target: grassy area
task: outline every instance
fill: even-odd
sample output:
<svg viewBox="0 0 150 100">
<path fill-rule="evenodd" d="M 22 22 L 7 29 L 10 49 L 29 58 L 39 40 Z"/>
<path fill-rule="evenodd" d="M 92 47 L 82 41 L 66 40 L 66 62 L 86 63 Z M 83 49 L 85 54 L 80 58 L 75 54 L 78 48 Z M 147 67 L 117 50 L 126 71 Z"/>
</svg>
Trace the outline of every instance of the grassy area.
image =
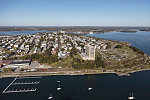
<svg viewBox="0 0 150 100">
<path fill-rule="evenodd" d="M 51 66 L 56 67 L 60 67 L 60 66 L 64 68 L 66 67 L 71 68 L 72 68 L 72 66 L 73 58 L 68 57 L 63 59 L 59 62 L 56 62 L 51 64 Z"/>
</svg>

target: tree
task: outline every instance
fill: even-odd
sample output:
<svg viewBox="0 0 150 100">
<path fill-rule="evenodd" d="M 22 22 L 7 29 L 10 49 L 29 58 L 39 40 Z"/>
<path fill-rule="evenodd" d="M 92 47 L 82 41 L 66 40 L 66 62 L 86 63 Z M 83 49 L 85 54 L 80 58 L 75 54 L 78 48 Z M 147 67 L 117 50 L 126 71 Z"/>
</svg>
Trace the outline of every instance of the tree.
<svg viewBox="0 0 150 100">
<path fill-rule="evenodd" d="M 105 66 L 104 61 L 101 60 L 101 57 L 96 57 L 95 63 L 97 68 L 99 67 L 103 67 L 104 69 Z"/>
</svg>

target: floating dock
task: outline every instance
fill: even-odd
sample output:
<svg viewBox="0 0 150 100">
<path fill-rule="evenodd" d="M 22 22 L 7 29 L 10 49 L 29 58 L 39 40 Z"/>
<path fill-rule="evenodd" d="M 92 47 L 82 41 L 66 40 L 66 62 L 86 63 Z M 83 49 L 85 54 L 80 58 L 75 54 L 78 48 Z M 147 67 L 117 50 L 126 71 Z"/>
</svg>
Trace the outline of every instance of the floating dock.
<svg viewBox="0 0 150 100">
<path fill-rule="evenodd" d="M 15 77 L 14 79 L 5 89 L 2 93 L 5 93 L 7 89 L 11 86 L 16 79 Z"/>
<path fill-rule="evenodd" d="M 24 92 L 33 92 L 37 90 L 37 88 L 33 89 L 26 89 L 14 90 L 3 91 L 3 93 L 11 93 Z"/>
<path fill-rule="evenodd" d="M 23 77 L 21 78 L 14 78 L 14 80 L 6 87 L 2 93 L 13 93 L 26 92 L 33 92 L 37 90 L 37 88 L 27 89 L 20 89 L 16 90 L 18 89 L 14 90 L 9 90 L 8 88 L 12 85 L 26 85 L 31 84 L 29 85 L 38 84 L 41 82 L 39 81 L 34 81 L 36 82 L 33 81 L 29 82 L 31 81 L 25 82 L 14 82 L 18 79 L 31 78 L 43 78 L 41 77 Z"/>
<path fill-rule="evenodd" d="M 41 81 L 37 81 L 35 82 L 18 82 L 11 84 L 13 85 L 17 85 L 22 84 L 20 85 L 29 84 L 39 84 L 40 82 Z"/>
</svg>

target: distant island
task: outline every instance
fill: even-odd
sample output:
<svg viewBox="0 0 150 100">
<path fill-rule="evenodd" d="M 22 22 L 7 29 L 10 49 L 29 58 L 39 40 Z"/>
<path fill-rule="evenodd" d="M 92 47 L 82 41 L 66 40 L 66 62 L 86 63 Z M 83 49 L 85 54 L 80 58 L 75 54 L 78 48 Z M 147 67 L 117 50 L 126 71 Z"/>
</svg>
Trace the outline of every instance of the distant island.
<svg viewBox="0 0 150 100">
<path fill-rule="evenodd" d="M 0 76 L 3 77 L 27 76 L 50 75 L 81 75 L 85 74 L 106 73 L 116 73 L 120 75 L 128 75 L 129 72 L 133 72 L 142 70 L 146 70 L 150 68 L 150 57 L 142 52 L 142 51 L 132 46 L 127 42 L 122 42 L 100 39 L 96 38 L 79 34 L 75 34 L 66 32 L 61 30 L 57 32 L 48 32 L 26 35 L 4 36 L 0 36 L 0 59 L 1 57 L 0 64 Z"/>
<path fill-rule="evenodd" d="M 119 27 L 103 26 L 44 26 L 46 27 L 38 26 L 17 26 L 19 27 L 15 26 L 0 26 L 0 32 L 2 32 L 7 31 L 5 32 L 12 31 L 61 31 L 59 30 L 64 31 L 67 33 L 90 33 L 88 34 L 95 33 L 104 33 L 113 31 L 117 31 L 120 30 L 122 32 L 137 32 L 132 30 L 135 29 L 133 30 L 146 31 L 150 31 L 150 27 Z"/>
<path fill-rule="evenodd" d="M 118 32 L 125 32 L 136 33 L 138 31 L 126 30 L 122 30 L 120 31 L 115 31 Z"/>
</svg>

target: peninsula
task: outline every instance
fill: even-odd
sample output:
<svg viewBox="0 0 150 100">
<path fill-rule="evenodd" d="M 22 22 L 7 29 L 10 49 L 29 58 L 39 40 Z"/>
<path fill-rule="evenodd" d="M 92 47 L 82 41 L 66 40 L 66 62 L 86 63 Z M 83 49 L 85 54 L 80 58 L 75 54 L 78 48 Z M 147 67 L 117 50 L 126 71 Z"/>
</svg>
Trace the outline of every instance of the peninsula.
<svg viewBox="0 0 150 100">
<path fill-rule="evenodd" d="M 65 31 L 59 31 L 55 32 L 46 32 L 34 34 L 26 35 L 21 35 L 9 36 L 5 35 L 0 36 L 0 71 L 0 76 L 3 77 L 29 76 L 52 75 L 80 75 L 87 74 L 110 73 L 116 73 L 122 75 L 132 72 L 140 71 L 142 70 L 146 70 L 150 68 L 150 60 L 149 56 L 145 54 L 140 50 L 132 46 L 127 42 L 121 42 L 109 40 L 100 39 L 93 37 L 77 34 L 70 33 Z"/>
</svg>

